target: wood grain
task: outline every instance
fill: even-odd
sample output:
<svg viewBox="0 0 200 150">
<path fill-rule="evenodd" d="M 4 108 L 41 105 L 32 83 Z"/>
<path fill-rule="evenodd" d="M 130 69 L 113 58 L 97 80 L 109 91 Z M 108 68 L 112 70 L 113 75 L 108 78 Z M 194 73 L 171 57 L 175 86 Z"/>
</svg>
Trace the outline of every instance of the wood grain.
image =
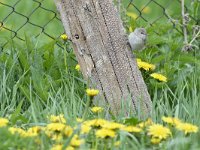
<svg viewBox="0 0 200 150">
<path fill-rule="evenodd" d="M 85 78 L 91 80 L 91 86 L 96 86 L 101 92 L 101 97 L 103 97 L 103 102 L 107 104 L 108 103 L 114 113 L 117 114 L 121 108 L 121 102 L 125 103 L 133 112 L 140 111 L 144 116 L 148 116 L 152 108 L 152 103 L 148 91 L 141 74 L 137 66 L 136 61 L 131 51 L 128 43 L 127 36 L 122 25 L 122 22 L 111 0 L 55 0 L 56 5 L 61 17 L 66 33 L 72 41 L 75 54 L 81 67 L 81 70 Z M 127 110 L 127 113 L 131 110 Z"/>
</svg>

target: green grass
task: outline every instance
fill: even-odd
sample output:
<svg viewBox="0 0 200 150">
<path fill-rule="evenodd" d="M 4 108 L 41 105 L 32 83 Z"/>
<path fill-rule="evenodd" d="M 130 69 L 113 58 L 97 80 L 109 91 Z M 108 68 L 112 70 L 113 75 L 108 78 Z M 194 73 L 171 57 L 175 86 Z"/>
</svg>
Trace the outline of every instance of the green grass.
<svg viewBox="0 0 200 150">
<path fill-rule="evenodd" d="M 28 37 L 25 45 L 20 45 L 14 44 L 12 48 L 5 51 L 1 54 L 0 61 L 1 74 L 0 87 L 0 115 L 10 119 L 10 126 L 17 126 L 25 129 L 34 125 L 45 125 L 49 122 L 47 116 L 54 114 L 64 114 L 68 124 L 74 127 L 76 123 L 76 118 L 81 118 L 86 108 L 87 97 L 84 90 L 87 88 L 86 81 L 83 80 L 81 73 L 74 69 L 76 62 L 72 51 L 67 53 L 64 49 L 57 49 L 54 41 L 38 48 L 36 43 L 32 42 Z M 190 54 L 178 53 L 179 47 L 176 51 L 172 51 L 170 57 L 159 52 L 159 50 L 155 51 L 149 51 L 148 47 L 144 52 L 135 55 L 153 63 L 157 66 L 155 72 L 163 72 L 170 80 L 166 83 L 161 83 L 149 77 L 149 72 L 142 71 L 153 102 L 153 109 L 151 117 L 156 123 L 162 123 L 161 116 L 172 116 L 177 117 L 186 122 L 192 123 L 196 125 L 200 124 L 199 102 L 200 96 L 198 90 L 200 87 L 200 80 L 198 76 L 200 72 L 199 65 L 199 61 L 194 59 L 199 58 L 199 53 L 195 53 L 195 57 Z M 1 144 L 1 149 L 17 148 L 36 149 L 48 149 L 54 144 L 45 137 L 41 137 L 42 144 L 35 146 L 34 139 L 28 138 L 22 142 L 18 135 L 13 135 L 8 132 L 4 128 L 0 128 L 0 132 L 5 135 L 6 139 L 2 137 Z M 199 133 L 186 136 L 178 132 L 173 135 L 173 140 L 167 140 L 160 145 L 151 147 L 155 149 L 198 149 L 200 146 L 198 143 Z M 152 144 L 145 143 L 145 138 L 139 139 L 133 135 L 128 135 L 121 132 L 120 137 L 121 145 L 119 149 L 147 149 Z M 96 142 L 98 150 L 106 146 L 106 149 L 110 149 L 107 144 L 104 145 L 101 140 Z M 90 110 L 87 114 L 86 119 L 90 119 L 98 117 L 93 113 Z M 113 120 L 123 123 L 125 118 L 124 114 L 119 116 Z M 100 117 L 106 119 L 111 119 L 106 111 Z M 80 149 L 88 149 L 89 145 L 88 143 Z M 156 57 L 164 56 L 162 60 L 157 61 Z M 65 61 L 63 53 L 66 53 L 66 58 L 67 62 L 65 67 Z M 140 118 L 137 114 L 133 116 L 128 117 Z M 70 47 L 67 43 L 67 49 L 70 51 Z M 122 108 L 122 113 L 126 108 Z M 108 143 L 113 141 L 107 140 Z M 189 60 L 193 58 L 193 62 Z"/>
<path fill-rule="evenodd" d="M 124 111 L 127 107 L 125 103 L 119 111 L 119 116 L 115 117 L 110 114 L 107 107 L 105 107 L 103 113 L 95 114 L 86 105 L 88 98 L 85 92 L 88 86 L 88 81 L 84 80 L 80 72 L 74 69 L 77 63 L 71 47 L 70 43 L 65 43 L 60 39 L 56 39 L 63 31 L 60 21 L 58 24 L 53 22 L 47 30 L 56 40 L 43 37 L 42 33 L 38 38 L 34 38 L 34 35 L 40 33 L 39 29 L 32 29 L 28 26 L 29 31 L 22 30 L 19 34 L 25 39 L 25 43 L 17 40 L 11 40 L 10 35 L 6 30 L 2 30 L 0 36 L 0 41 L 8 41 L 9 43 L 0 54 L 0 116 L 9 119 L 9 127 L 19 127 L 25 130 L 33 126 L 46 126 L 49 122 L 48 116 L 63 114 L 67 121 L 67 125 L 74 127 L 78 125 L 76 118 L 82 118 L 86 111 L 86 120 L 97 118 L 101 118 L 125 124 L 130 124 L 134 125 L 141 121 L 139 110 L 135 115 L 124 116 Z M 200 115 L 199 111 L 200 105 L 199 101 L 200 97 L 199 91 L 200 87 L 200 55 L 199 51 L 193 51 L 189 53 L 185 53 L 181 52 L 183 38 L 181 34 L 172 29 L 171 23 L 167 23 L 165 19 L 159 21 L 151 26 L 139 20 L 135 21 L 122 15 L 123 19 L 128 19 L 124 22 L 126 27 L 131 25 L 135 26 L 146 25 L 149 35 L 147 48 L 140 53 L 135 52 L 135 55 L 143 60 L 156 65 L 156 69 L 153 72 L 158 72 L 164 74 L 168 79 L 167 83 L 160 82 L 148 76 L 152 73 L 141 70 L 153 102 L 153 108 L 150 116 L 155 123 L 165 124 L 161 121 L 162 116 L 168 116 L 177 117 L 183 121 L 191 123 L 200 127 Z M 80 135 L 80 138 L 85 139 L 85 143 L 79 149 L 156 149 L 192 150 L 200 149 L 199 139 L 200 137 L 200 132 L 186 135 L 170 127 L 174 134 L 171 137 L 157 145 L 150 144 L 150 137 L 145 134 L 131 134 L 127 132 L 120 132 L 117 137 L 113 138 L 101 139 L 95 137 L 94 132 L 87 135 Z M 0 149 L 6 150 L 9 149 L 50 149 L 56 143 L 44 134 L 39 135 L 39 144 L 36 138 L 24 138 L 16 134 L 11 134 L 6 127 L 0 127 Z M 26 14 L 30 11 L 34 2 L 30 2 L 23 0 L 16 6 L 16 11 Z M 51 18 L 51 13 L 43 12 L 42 19 L 37 19 L 37 13 L 33 16 L 32 21 L 42 25 L 47 18 Z M 10 26 L 15 30 L 23 20 L 17 21 L 15 16 L 5 23 Z M 162 10 L 156 9 L 158 11 L 152 11 L 151 18 L 148 13 L 143 15 L 151 21 L 155 19 Z M 1 11 L 0 20 L 8 13 L 8 8 L 0 4 Z M 45 7 L 55 10 L 54 2 L 42 3 Z M 72 138 L 70 137 L 64 140 L 63 144 L 67 146 Z M 115 141 L 121 141 L 119 148 L 114 146 Z M 15 1 L 1 1 L 1 2 L 13 5 Z M 143 4 L 139 1 L 135 1 L 136 5 L 140 8 Z M 174 4 L 167 8 L 172 11 L 176 8 Z M 157 1 L 165 6 L 169 2 Z M 56 43 L 62 44 L 62 48 L 56 47 Z M 129 1 L 127 0 L 123 2 L 126 7 Z M 172 14 L 176 16 L 179 9 Z M 136 12 L 128 7 L 128 11 Z M 77 134 L 79 129 L 77 129 L 73 132 Z M 149 8 L 154 7 L 152 3 Z M 189 12 L 193 12 L 192 8 Z M 160 35 L 156 34 L 156 30 Z"/>
</svg>

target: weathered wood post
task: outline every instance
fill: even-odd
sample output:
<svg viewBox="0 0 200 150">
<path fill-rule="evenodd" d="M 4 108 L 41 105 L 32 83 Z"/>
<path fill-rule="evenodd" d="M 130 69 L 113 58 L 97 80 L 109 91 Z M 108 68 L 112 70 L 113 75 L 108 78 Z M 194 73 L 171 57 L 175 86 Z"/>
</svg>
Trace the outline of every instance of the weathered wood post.
<svg viewBox="0 0 200 150">
<path fill-rule="evenodd" d="M 114 6 L 112 0 L 55 0 L 56 5 L 61 17 L 66 33 L 72 41 L 75 54 L 81 67 L 81 70 L 85 78 L 90 79 L 91 83 L 97 87 L 101 92 L 101 94 L 111 107 L 111 110 L 117 114 L 120 108 L 121 101 L 126 102 L 131 98 L 132 102 L 131 107 L 134 112 L 138 109 L 146 115 L 148 115 L 153 107 L 147 89 L 132 53 L 131 52 L 125 32 L 120 18 L 117 11 Z"/>
</svg>

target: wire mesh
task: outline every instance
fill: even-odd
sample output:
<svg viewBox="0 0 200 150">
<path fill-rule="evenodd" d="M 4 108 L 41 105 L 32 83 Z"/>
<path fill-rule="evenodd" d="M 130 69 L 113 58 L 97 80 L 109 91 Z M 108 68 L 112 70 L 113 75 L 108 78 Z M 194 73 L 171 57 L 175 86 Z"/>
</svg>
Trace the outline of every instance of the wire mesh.
<svg viewBox="0 0 200 150">
<path fill-rule="evenodd" d="M 47 42 L 51 40 L 59 37 L 64 31 L 60 18 L 55 6 L 54 1 L 40 0 L 14 0 L 10 1 L 6 0 L 0 0 L 0 45 L 1 49 L 8 47 L 11 40 L 20 43 L 25 41 L 25 36 L 35 37 L 35 40 L 42 42 Z M 159 0 L 117 0 L 116 4 L 122 13 L 129 17 L 133 19 L 137 26 L 152 26 L 160 22 L 167 23 L 171 23 L 171 28 L 177 31 L 182 35 L 182 30 L 178 24 L 180 24 L 181 10 L 180 0 L 171 0 L 167 1 Z M 194 25 L 199 25 L 199 18 L 194 16 L 189 16 L 192 21 Z M 192 1 L 189 0 L 185 0 L 185 8 L 186 12 L 190 11 L 188 7 Z"/>
<path fill-rule="evenodd" d="M 64 32 L 61 21 L 58 14 L 54 4 L 53 1 L 37 0 L 33 0 L 29 1 L 25 0 L 14 0 L 10 1 L 4 0 L 0 0 L 0 40 L 0 46 L 3 48 L 9 45 L 9 40 L 14 40 L 18 42 L 22 42 L 25 41 L 25 35 L 27 36 L 31 36 L 35 37 L 36 40 L 44 42 L 47 42 L 53 39 L 55 39 L 61 34 Z"/>
<path fill-rule="evenodd" d="M 180 26 L 181 22 L 181 9 L 182 11 L 181 4 L 181 0 L 172 0 L 168 1 L 158 0 L 144 0 L 136 2 L 136 0 L 124 0 L 126 1 L 125 6 L 127 12 L 133 12 L 132 17 L 135 19 L 136 23 L 142 24 L 146 26 L 152 26 L 157 23 L 160 22 L 164 23 L 163 24 L 167 23 L 171 23 L 171 27 L 181 33 L 182 33 L 182 31 L 177 25 L 179 24 Z M 185 0 L 185 9 L 187 14 L 189 11 L 189 5 L 191 8 L 191 1 L 187 0 Z M 200 20 L 198 19 L 200 18 L 195 18 L 191 15 L 189 15 L 189 17 L 193 23 L 194 24 L 198 25 Z"/>
</svg>

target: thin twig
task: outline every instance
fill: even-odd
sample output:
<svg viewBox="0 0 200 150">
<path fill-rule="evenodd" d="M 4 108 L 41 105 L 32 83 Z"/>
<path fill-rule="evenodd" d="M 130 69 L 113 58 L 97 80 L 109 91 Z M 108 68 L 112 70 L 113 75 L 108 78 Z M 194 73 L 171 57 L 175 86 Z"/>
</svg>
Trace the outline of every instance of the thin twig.
<svg viewBox="0 0 200 150">
<path fill-rule="evenodd" d="M 181 0 L 182 16 L 183 29 L 184 39 L 184 44 L 188 44 L 188 40 L 187 29 L 185 17 L 184 4 L 184 0 Z"/>
<path fill-rule="evenodd" d="M 121 6 L 120 8 L 121 4 L 121 0 L 118 0 L 118 11 L 120 14 L 120 10 Z"/>
<path fill-rule="evenodd" d="M 189 44 L 192 44 L 197 37 L 198 39 L 198 37 L 200 34 L 200 30 L 199 30 L 192 40 L 191 40 Z"/>
</svg>

